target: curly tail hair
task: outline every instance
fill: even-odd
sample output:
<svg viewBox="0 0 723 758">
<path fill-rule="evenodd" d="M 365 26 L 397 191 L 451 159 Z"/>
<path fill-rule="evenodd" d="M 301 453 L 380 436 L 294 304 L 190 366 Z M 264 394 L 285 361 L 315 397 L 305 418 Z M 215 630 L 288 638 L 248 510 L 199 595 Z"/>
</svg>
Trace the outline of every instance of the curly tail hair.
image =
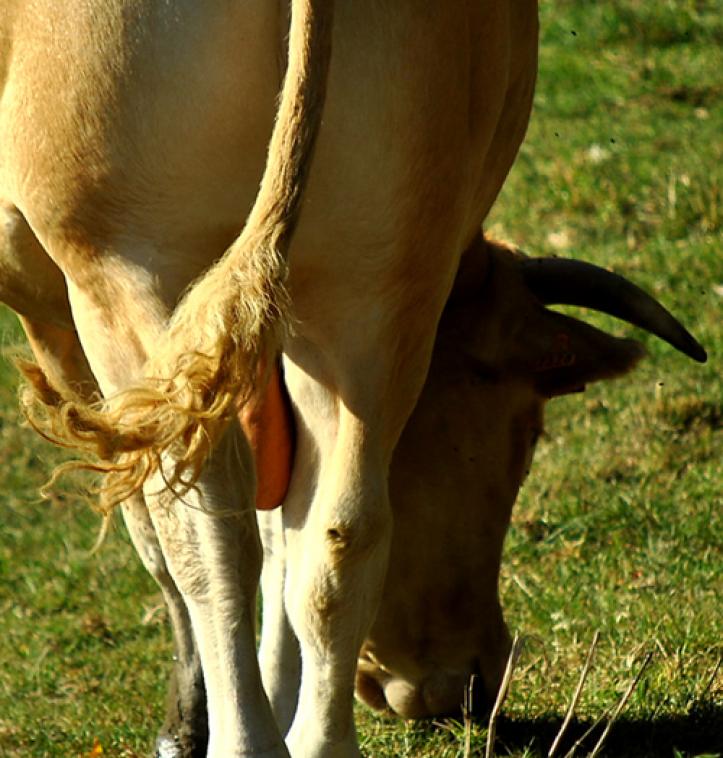
<svg viewBox="0 0 723 758">
<path fill-rule="evenodd" d="M 238 398 L 248 397 L 254 389 L 260 365 L 272 365 L 288 321 L 289 301 L 285 285 L 289 242 L 295 226 L 323 110 L 331 48 L 334 0 L 292 0 L 288 63 L 264 173 L 256 199 L 243 231 L 221 259 L 192 286 L 173 314 L 160 345 L 143 370 L 146 381 L 93 405 L 66 389 L 54 389 L 38 367 L 26 362 L 19 366 L 28 381 L 21 401 L 31 425 L 51 441 L 92 455 L 97 462 L 77 465 L 105 473 L 102 509 L 108 511 L 141 487 L 148 476 L 159 469 L 162 454 L 170 452 L 176 467 L 170 478 L 185 487 L 195 483 L 211 450 L 236 412 Z"/>
</svg>

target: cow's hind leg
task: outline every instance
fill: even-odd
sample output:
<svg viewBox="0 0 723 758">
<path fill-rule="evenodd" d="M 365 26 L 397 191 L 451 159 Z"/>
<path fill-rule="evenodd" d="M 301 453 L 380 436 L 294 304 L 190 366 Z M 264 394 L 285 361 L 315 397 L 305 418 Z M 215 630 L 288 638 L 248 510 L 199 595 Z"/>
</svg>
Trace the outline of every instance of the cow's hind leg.
<svg viewBox="0 0 723 758">
<path fill-rule="evenodd" d="M 180 592 L 170 574 L 152 522 L 143 497 L 137 493 L 122 504 L 123 516 L 135 547 L 145 567 L 160 586 L 166 603 L 173 631 L 175 655 L 167 696 L 165 719 L 156 743 L 156 755 L 160 758 L 201 758 L 206 755 L 208 743 L 208 725 L 205 690 L 200 657 L 193 633 L 189 614 Z"/>
<path fill-rule="evenodd" d="M 164 460 L 164 475 L 157 473 L 144 484 L 143 497 L 159 544 L 166 569 L 186 607 L 199 652 L 207 694 L 209 729 L 208 756 L 230 758 L 237 756 L 284 756 L 288 754 L 277 728 L 261 684 L 255 649 L 255 598 L 261 560 L 261 550 L 253 507 L 254 474 L 250 450 L 238 424 L 234 422 L 215 450 L 194 487 L 183 492 L 168 487 L 174 465 L 172 460 Z M 155 277 L 118 257 L 87 256 L 62 261 L 69 269 L 66 275 L 75 323 L 91 367 L 106 398 L 142 375 L 147 360 L 165 327 L 169 306 L 154 288 Z"/>
<path fill-rule="evenodd" d="M 34 357 L 52 387 L 62 393 L 73 393 L 89 400 L 99 397 L 101 392 L 89 366 L 75 330 L 63 274 L 40 244 L 22 215 L 13 205 L 0 202 L 0 298 L 17 310 Z M 158 741 L 159 753 L 165 757 L 192 758 L 205 755 L 208 735 L 205 696 L 200 660 L 193 638 L 187 611 L 179 592 L 169 574 L 143 499 L 139 495 L 123 506 L 125 520 L 137 551 L 147 569 L 160 585 L 169 608 L 177 654 L 169 690 L 166 719 Z"/>
<path fill-rule="evenodd" d="M 219 443 L 194 489 L 178 497 L 165 488 L 161 475 L 152 478 L 144 488 L 146 502 L 169 569 L 188 609 L 200 655 L 206 687 L 209 719 L 209 756 L 286 756 L 286 750 L 272 717 L 268 701 L 262 687 L 255 652 L 255 596 L 261 565 L 261 551 L 253 508 L 240 508 L 238 504 L 248 502 L 241 484 L 253 479 L 253 464 L 250 451 L 238 425 L 234 423 Z"/>
<path fill-rule="evenodd" d="M 200 758 L 206 755 L 208 736 L 205 693 L 200 658 L 194 641 L 188 612 L 181 596 L 167 569 L 161 549 L 142 496 L 136 494 L 122 505 L 123 515 L 135 548 L 145 567 L 160 586 L 166 602 L 173 631 L 176 654 L 168 691 L 165 721 L 157 742 L 158 758 Z M 90 399 L 100 394 L 74 330 L 63 329 L 54 325 L 35 321 L 23 316 L 21 320 L 35 358 L 53 386 L 62 391 L 65 387 Z"/>
<path fill-rule="evenodd" d="M 341 412 L 336 449 L 323 463 L 314 497 L 302 528 L 294 523 L 298 505 L 292 500 L 287 506 L 288 569 L 285 596 L 286 608 L 301 647 L 302 671 L 298 707 L 287 741 L 291 754 L 316 758 L 345 758 L 359 754 L 353 720 L 353 687 L 358 653 L 375 613 L 385 573 L 391 533 L 391 517 L 386 489 L 384 465 L 363 440 L 363 430 L 349 414 Z"/>
<path fill-rule="evenodd" d="M 205 693 L 200 659 L 193 635 L 188 612 L 181 596 L 167 569 L 162 551 L 142 496 L 137 494 L 122 504 L 123 515 L 135 548 L 145 567 L 160 586 L 166 602 L 173 631 L 176 654 L 168 691 L 165 721 L 157 742 L 157 755 L 161 758 L 200 758 L 206 755 L 208 736 Z M 99 395 L 98 387 L 90 370 L 75 332 L 21 316 L 20 319 L 37 362 L 54 387 L 62 390 L 67 388 L 89 399 Z"/>
<path fill-rule="evenodd" d="M 302 670 L 297 711 L 287 741 L 291 753 L 316 758 L 345 758 L 359 754 L 353 720 L 353 693 L 358 654 L 376 612 L 385 578 L 392 524 L 387 482 L 389 461 L 400 432 L 409 415 L 423 383 L 433 341 L 437 307 L 440 311 L 445 291 L 440 287 L 428 295 L 428 320 L 418 319 L 404 330 L 393 326 L 394 340 L 384 328 L 374 332 L 374 323 L 357 330 L 369 338 L 357 344 L 356 354 L 350 355 L 350 342 L 345 343 L 345 361 L 328 371 L 331 376 L 320 382 L 301 369 L 292 351 L 286 365 L 287 384 L 297 415 L 297 454 L 291 488 L 283 509 L 287 560 L 285 583 L 285 607 L 301 648 Z M 297 358 L 302 361 L 308 354 L 302 345 Z M 387 323 L 394 323 L 394 312 Z"/>
</svg>

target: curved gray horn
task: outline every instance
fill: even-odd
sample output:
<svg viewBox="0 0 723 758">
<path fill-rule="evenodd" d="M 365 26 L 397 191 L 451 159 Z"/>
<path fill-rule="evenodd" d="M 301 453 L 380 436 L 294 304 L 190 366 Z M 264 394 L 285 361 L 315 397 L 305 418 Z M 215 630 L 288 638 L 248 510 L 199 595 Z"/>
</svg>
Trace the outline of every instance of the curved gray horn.
<svg viewBox="0 0 723 758">
<path fill-rule="evenodd" d="M 650 295 L 636 285 L 621 276 L 589 263 L 576 260 L 553 258 L 529 258 L 521 262 L 523 274 L 527 287 L 546 305 L 559 304 L 587 307 L 614 316 L 656 335 L 690 358 L 702 363 L 707 360 L 706 351 L 678 320 Z"/>
</svg>

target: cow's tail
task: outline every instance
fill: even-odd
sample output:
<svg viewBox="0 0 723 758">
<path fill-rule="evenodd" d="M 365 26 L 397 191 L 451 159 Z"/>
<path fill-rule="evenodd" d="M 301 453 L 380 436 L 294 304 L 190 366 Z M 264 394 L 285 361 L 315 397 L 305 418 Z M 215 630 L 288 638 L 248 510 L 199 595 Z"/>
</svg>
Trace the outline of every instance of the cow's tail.
<svg viewBox="0 0 723 758">
<path fill-rule="evenodd" d="M 147 476 L 158 469 L 163 453 L 170 451 L 176 471 L 163 473 L 185 486 L 195 482 L 212 447 L 236 411 L 236 398 L 250 395 L 262 368 L 278 352 L 289 309 L 286 287 L 287 254 L 309 168 L 323 108 L 330 55 L 334 0 L 292 0 L 287 69 L 260 189 L 242 233 L 221 259 L 193 285 L 174 313 L 165 336 L 143 372 L 150 379 L 95 406 L 51 389 L 39 374 L 25 366 L 35 410 L 28 411 L 31 423 L 54 442 L 92 452 L 99 463 L 92 463 L 107 474 L 103 491 L 105 507 L 110 508 L 141 487 Z"/>
</svg>

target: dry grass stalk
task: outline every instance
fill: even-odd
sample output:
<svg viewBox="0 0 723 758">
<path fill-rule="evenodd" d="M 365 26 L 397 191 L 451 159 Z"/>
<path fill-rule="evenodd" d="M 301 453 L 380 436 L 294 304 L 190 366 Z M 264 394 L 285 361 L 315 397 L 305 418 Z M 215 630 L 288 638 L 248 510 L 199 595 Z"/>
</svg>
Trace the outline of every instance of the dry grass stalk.
<svg viewBox="0 0 723 758">
<path fill-rule="evenodd" d="M 605 741 L 613 725 L 626 705 L 651 661 L 653 656 L 651 651 L 646 657 L 640 669 L 637 674 L 633 679 L 618 703 L 612 715 L 598 741 L 588 758 L 596 758 L 601 751 Z"/>
<path fill-rule="evenodd" d="M 649 653 L 640 669 L 617 705 L 610 705 L 600 716 L 573 745 L 569 751 L 565 754 L 564 758 L 573 758 L 576 751 L 606 718 L 610 717 L 610 720 L 597 744 L 588 758 L 591 758 L 599 752 L 610 729 L 629 699 L 643 674 L 652 659 L 653 653 Z"/>
<path fill-rule="evenodd" d="M 585 732 L 581 737 L 577 739 L 569 751 L 565 754 L 564 758 L 574 758 L 574 755 L 577 750 L 605 719 L 609 717 L 613 710 L 614 706 L 611 705 L 603 711 L 603 712 L 599 717 Z"/>
<path fill-rule="evenodd" d="M 462 707 L 464 725 L 465 729 L 465 740 L 463 758 L 471 758 L 472 714 L 474 712 L 473 705 L 473 695 L 476 677 L 478 676 L 473 674 L 470 677 L 467 687 L 465 688 Z"/>
<path fill-rule="evenodd" d="M 712 691 L 713 685 L 715 681 L 723 663 L 723 655 L 718 660 L 713 672 L 706 685 L 698 697 L 698 700 L 701 701 Z"/>
<path fill-rule="evenodd" d="M 485 758 L 494 758 L 494 744 L 495 740 L 497 719 L 508 694 L 514 669 L 519 659 L 524 643 L 524 638 L 520 638 L 520 635 L 515 635 L 507 662 L 504 676 L 498 691 L 496 700 L 491 712 L 489 719 Z"/>
<path fill-rule="evenodd" d="M 574 693 L 567 712 L 560 729 L 548 753 L 548 758 L 553 758 L 572 719 L 583 690 L 584 684 L 592 664 L 593 657 L 599 640 L 600 634 L 599 630 L 596 630 L 593 637 L 576 689 Z"/>
</svg>

